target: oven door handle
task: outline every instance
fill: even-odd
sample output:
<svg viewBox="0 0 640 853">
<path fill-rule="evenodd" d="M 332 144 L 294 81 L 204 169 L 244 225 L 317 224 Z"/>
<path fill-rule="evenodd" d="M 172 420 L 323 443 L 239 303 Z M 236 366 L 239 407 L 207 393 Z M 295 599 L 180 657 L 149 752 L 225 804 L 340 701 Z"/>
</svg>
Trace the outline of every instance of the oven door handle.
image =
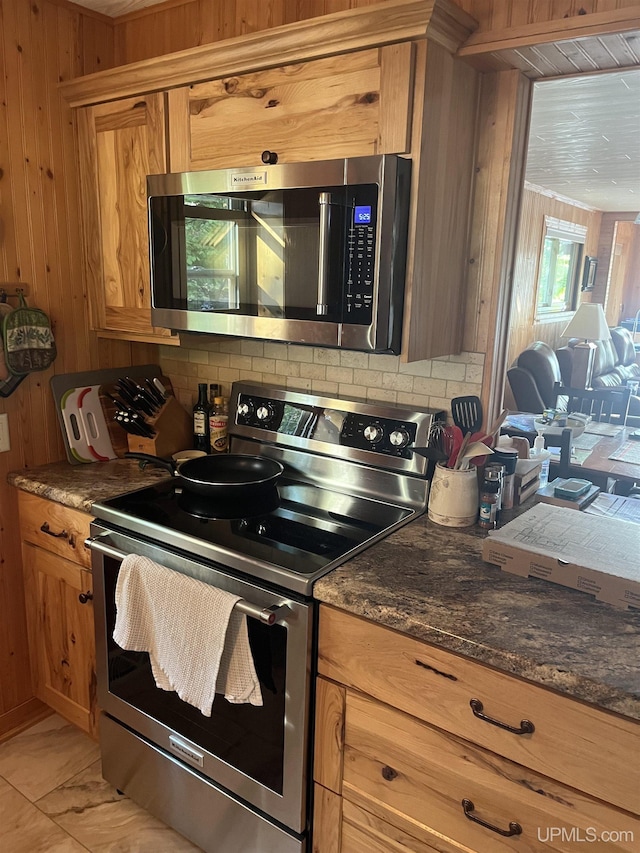
<svg viewBox="0 0 640 853">
<path fill-rule="evenodd" d="M 271 626 L 282 618 L 291 613 L 291 609 L 285 601 L 265 608 L 240 598 L 233 607 L 239 611 L 252 618 L 256 619 L 266 626 Z M 96 536 L 87 538 L 85 542 L 85 546 L 120 561 L 124 560 L 127 554 L 101 541 L 102 537 L 110 535 L 106 530 Z"/>
</svg>

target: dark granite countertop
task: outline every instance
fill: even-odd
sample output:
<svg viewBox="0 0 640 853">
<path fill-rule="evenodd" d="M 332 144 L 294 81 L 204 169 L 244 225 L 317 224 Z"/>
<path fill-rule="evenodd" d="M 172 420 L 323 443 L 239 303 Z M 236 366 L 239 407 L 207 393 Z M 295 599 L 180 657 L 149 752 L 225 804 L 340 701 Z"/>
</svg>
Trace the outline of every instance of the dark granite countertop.
<svg viewBox="0 0 640 853">
<path fill-rule="evenodd" d="M 478 527 L 459 529 L 440 527 L 422 516 L 319 580 L 314 587 L 314 598 L 452 651 L 606 709 L 640 720 L 640 612 L 622 610 L 594 600 L 590 595 L 543 580 L 512 575 L 481 560 L 481 549 L 486 533 Z"/>
<path fill-rule="evenodd" d="M 460 530 L 436 526 L 423 515 L 316 582 L 313 596 L 324 602 L 515 675 L 611 711 L 640 720 L 640 611 L 624 611 L 594 600 L 589 595 L 542 580 L 519 578 L 481 560 L 481 546 L 486 533 L 476 526 Z M 92 503 L 166 478 L 167 472 L 156 468 L 140 469 L 137 461 L 120 459 L 109 462 L 73 466 L 64 462 L 9 473 L 7 480 L 17 488 L 89 513 Z"/>
<path fill-rule="evenodd" d="M 24 491 L 34 494 L 72 508 L 84 511 L 89 513 L 94 502 L 149 485 L 170 475 L 165 469 L 151 466 L 141 469 L 138 460 L 120 458 L 112 461 L 73 465 L 63 461 L 28 469 L 24 469 L 10 472 L 7 477 L 9 483 Z"/>
</svg>

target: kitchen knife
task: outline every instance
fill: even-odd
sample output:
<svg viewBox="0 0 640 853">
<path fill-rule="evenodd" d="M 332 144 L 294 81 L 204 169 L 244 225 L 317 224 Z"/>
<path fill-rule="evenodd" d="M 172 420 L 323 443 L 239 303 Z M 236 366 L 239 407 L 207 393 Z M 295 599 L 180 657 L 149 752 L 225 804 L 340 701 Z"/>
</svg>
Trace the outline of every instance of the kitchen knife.
<svg viewBox="0 0 640 853">
<path fill-rule="evenodd" d="M 153 398 L 156 404 L 159 408 L 163 406 L 165 402 L 165 398 L 160 392 L 153 384 L 151 380 L 147 377 L 143 377 L 143 382 L 149 395 Z"/>
<path fill-rule="evenodd" d="M 150 411 L 148 413 L 151 415 L 155 415 L 159 407 L 154 397 L 142 385 L 131 380 L 135 386 L 136 390 L 136 398 L 139 402 L 143 401 Z"/>
<path fill-rule="evenodd" d="M 122 397 L 126 402 L 128 406 L 142 415 L 151 416 L 155 413 L 155 406 L 150 404 L 138 393 L 137 386 L 134 382 L 127 377 L 123 377 L 118 380 L 117 385 L 118 390 Z"/>
<path fill-rule="evenodd" d="M 160 380 L 155 376 L 152 381 L 155 386 L 163 397 L 163 400 L 166 400 L 168 395 L 165 387 Z"/>
<path fill-rule="evenodd" d="M 130 387 L 125 383 L 124 379 L 120 378 L 117 382 L 116 385 L 118 392 L 127 405 L 134 405 L 135 397 L 135 391 L 132 391 Z"/>
</svg>

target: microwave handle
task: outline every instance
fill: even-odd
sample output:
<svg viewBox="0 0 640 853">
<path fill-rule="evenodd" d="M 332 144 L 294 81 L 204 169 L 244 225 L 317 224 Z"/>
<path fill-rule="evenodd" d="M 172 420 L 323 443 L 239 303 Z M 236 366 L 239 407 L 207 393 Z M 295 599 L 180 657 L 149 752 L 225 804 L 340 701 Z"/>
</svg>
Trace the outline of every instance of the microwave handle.
<svg viewBox="0 0 640 853">
<path fill-rule="evenodd" d="M 327 192 L 320 192 L 319 199 L 320 216 L 319 221 L 319 251 L 317 297 L 316 313 L 320 316 L 327 315 L 329 310 L 328 301 L 328 285 L 330 241 L 329 236 L 331 193 Z"/>
</svg>

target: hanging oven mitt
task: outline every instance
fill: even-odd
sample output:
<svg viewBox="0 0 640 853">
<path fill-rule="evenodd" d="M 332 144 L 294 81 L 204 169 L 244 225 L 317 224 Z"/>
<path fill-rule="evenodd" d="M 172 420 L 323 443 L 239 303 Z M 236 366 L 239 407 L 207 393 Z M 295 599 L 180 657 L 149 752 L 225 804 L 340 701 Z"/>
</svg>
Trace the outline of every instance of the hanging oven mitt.
<svg viewBox="0 0 640 853">
<path fill-rule="evenodd" d="M 0 382 L 4 382 L 11 378 L 11 374 L 7 366 L 5 356 L 3 342 L 3 325 L 5 316 L 13 310 L 7 301 L 6 293 L 2 292 L 0 295 Z"/>
<path fill-rule="evenodd" d="M 33 372 L 47 369 L 55 360 L 57 352 L 48 317 L 44 311 L 27 306 L 24 295 L 20 293 L 18 306 L 3 318 L 3 340 L 6 365 L 11 374 L 18 376 Z"/>
</svg>

